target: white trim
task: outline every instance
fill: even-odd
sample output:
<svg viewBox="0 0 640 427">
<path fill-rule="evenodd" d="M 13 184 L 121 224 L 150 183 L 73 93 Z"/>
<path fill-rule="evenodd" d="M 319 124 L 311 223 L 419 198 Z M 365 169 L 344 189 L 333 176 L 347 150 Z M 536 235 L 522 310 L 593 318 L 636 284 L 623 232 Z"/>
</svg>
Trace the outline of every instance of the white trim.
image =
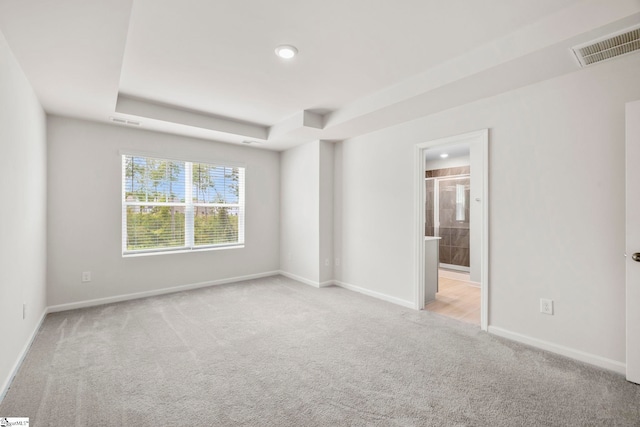
<svg viewBox="0 0 640 427">
<path fill-rule="evenodd" d="M 320 282 L 305 278 L 286 271 L 280 270 L 278 273 L 286 277 L 317 288 L 329 286 L 334 283 L 332 281 L 324 282 L 320 283 Z"/>
<path fill-rule="evenodd" d="M 413 302 L 394 297 L 378 292 L 363 288 L 358 286 L 335 280 L 331 280 L 320 282 L 315 281 L 281 270 L 279 273 L 284 276 L 297 281 L 317 288 L 321 288 L 331 286 L 337 286 L 352 291 L 356 292 L 382 300 L 388 302 L 408 308 L 414 309 L 415 307 Z"/>
<path fill-rule="evenodd" d="M 353 291 L 372 297 L 388 302 L 405 307 L 412 309 L 414 309 L 415 305 L 413 302 L 394 297 L 378 292 L 367 289 L 354 285 L 339 281 L 333 281 L 333 284 L 337 286 L 348 290 Z"/>
<path fill-rule="evenodd" d="M 494 326 L 490 326 L 487 331 L 491 334 L 528 345 L 570 358 L 618 373 L 624 375 L 626 371 L 626 364 L 622 362 L 617 361 L 561 345 L 531 337 Z"/>
<path fill-rule="evenodd" d="M 460 272 L 451 270 L 444 268 L 439 268 L 438 274 L 439 276 L 440 277 L 463 281 L 468 282 L 470 282 L 470 276 L 469 272 Z"/>
<path fill-rule="evenodd" d="M 463 266 L 451 264 L 444 263 L 440 262 L 439 267 L 443 269 L 455 270 L 467 273 L 471 272 L 470 271 L 470 267 L 468 266 Z"/>
<path fill-rule="evenodd" d="M 48 307 L 48 312 L 51 313 L 89 307 L 142 298 L 179 292 L 213 286 L 260 278 L 268 277 L 278 275 L 279 271 L 266 272 L 217 280 L 197 283 L 135 293 L 82 301 L 64 304 L 56 305 Z"/>
<path fill-rule="evenodd" d="M 133 258 L 146 256 L 191 253 L 232 249 L 242 249 L 245 247 L 243 243 L 241 244 L 233 243 L 235 244 L 223 244 L 203 246 L 182 247 L 155 249 L 144 250 L 126 251 L 122 253 L 122 258 Z"/>
<path fill-rule="evenodd" d="M 425 176 L 424 143 L 415 145 L 414 156 L 414 176 L 421 177 L 415 181 L 414 200 L 414 236 L 416 239 L 416 244 L 414 248 L 414 275 L 415 299 L 412 308 L 419 310 L 424 309 L 425 295 L 425 256 L 424 239 L 426 219 L 425 205 L 426 201 L 426 191 L 424 177 Z M 434 181 L 434 197 L 436 193 L 436 185 L 437 181 Z M 434 228 L 436 218 L 434 213 Z"/>
<path fill-rule="evenodd" d="M 41 317 L 26 343 L 19 354 L 19 355 L 10 372 L 9 376 L 4 381 L 0 390 L 0 404 L 6 395 L 13 380 L 24 360 L 24 359 L 44 321 L 48 312 L 48 308 L 45 308 L 41 316 Z"/>
<path fill-rule="evenodd" d="M 326 280 L 328 281 L 320 282 L 319 284 L 319 288 L 322 288 L 332 286 L 334 285 L 334 280 Z"/>
<path fill-rule="evenodd" d="M 487 332 L 489 324 L 489 252 L 489 163 L 489 129 L 485 129 L 479 132 L 481 140 L 483 161 L 482 169 L 483 173 L 482 182 L 483 180 L 482 196 L 483 206 L 482 219 L 481 242 L 481 283 L 481 329 Z"/>
<path fill-rule="evenodd" d="M 454 179 L 470 177 L 470 174 L 461 174 L 457 175 L 448 175 L 433 177 L 425 177 L 425 181 L 432 180 L 443 179 L 447 179 L 449 178 Z"/>
<path fill-rule="evenodd" d="M 245 189 L 246 181 L 246 167 L 242 167 L 239 171 L 238 180 L 238 187 L 243 189 L 239 193 L 238 204 L 243 207 L 238 211 L 238 243 L 245 244 L 245 226 L 246 204 L 245 196 L 246 188 Z"/>
<path fill-rule="evenodd" d="M 440 209 L 436 209 L 440 204 L 440 182 L 438 179 L 434 179 L 433 184 L 433 230 L 434 228 L 433 236 L 440 236 Z M 423 200 L 423 210 L 425 210 L 426 206 L 426 185 L 423 193 L 425 196 L 422 200 Z M 423 223 L 426 227 L 426 217 Z M 423 155 L 425 150 L 422 150 Z M 440 256 L 438 251 L 438 257 Z M 439 265 L 439 259 L 438 262 Z"/>
<path fill-rule="evenodd" d="M 471 143 L 480 143 L 482 148 L 483 181 L 482 190 L 481 253 L 481 329 L 485 331 L 488 329 L 489 306 L 488 301 L 489 279 L 489 212 L 488 208 L 489 202 L 488 150 L 489 134 L 489 128 L 473 132 L 442 138 L 421 143 L 415 145 L 414 157 L 415 161 L 414 166 L 415 179 L 414 184 L 414 234 L 415 238 L 414 261 L 415 300 L 412 307 L 418 310 L 424 309 L 424 279 L 425 275 L 424 262 L 424 246 L 423 239 L 424 235 L 425 213 L 424 205 L 425 201 L 424 180 L 424 149 L 450 144 Z"/>
</svg>

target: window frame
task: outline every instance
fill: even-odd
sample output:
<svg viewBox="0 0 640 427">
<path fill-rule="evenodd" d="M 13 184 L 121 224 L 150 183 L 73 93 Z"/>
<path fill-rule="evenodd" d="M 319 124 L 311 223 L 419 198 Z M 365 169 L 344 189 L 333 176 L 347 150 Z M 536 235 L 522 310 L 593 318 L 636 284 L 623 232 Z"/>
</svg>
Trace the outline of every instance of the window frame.
<svg viewBox="0 0 640 427">
<path fill-rule="evenodd" d="M 129 151 L 119 151 L 121 174 L 121 249 L 123 258 L 153 255 L 200 252 L 205 251 L 244 248 L 245 240 L 245 206 L 246 164 L 236 162 L 202 159 L 197 160 L 171 157 L 155 153 Z M 126 201 L 126 157 L 136 157 L 164 161 L 184 162 L 185 168 L 185 202 L 160 202 Z M 183 207 L 185 211 L 185 221 L 184 225 L 185 245 L 172 247 L 131 250 L 127 250 L 127 210 L 128 206 L 164 206 Z M 213 167 L 234 168 L 239 169 L 239 190 L 237 203 L 210 203 L 194 202 L 192 169 L 194 164 L 202 164 Z M 195 210 L 198 206 L 211 208 L 222 207 L 238 209 L 238 238 L 237 242 L 202 245 L 195 245 Z M 188 177 L 192 177 L 189 181 Z"/>
</svg>

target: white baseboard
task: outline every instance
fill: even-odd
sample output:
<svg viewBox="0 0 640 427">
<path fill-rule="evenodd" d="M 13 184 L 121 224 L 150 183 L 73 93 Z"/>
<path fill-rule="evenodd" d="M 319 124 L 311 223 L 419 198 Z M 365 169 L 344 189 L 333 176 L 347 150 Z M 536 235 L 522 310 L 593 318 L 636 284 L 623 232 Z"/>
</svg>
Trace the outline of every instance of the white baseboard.
<svg viewBox="0 0 640 427">
<path fill-rule="evenodd" d="M 367 289 L 354 285 L 339 281 L 333 281 L 334 285 L 369 296 L 408 308 L 415 309 L 415 303 L 401 299 L 394 297 L 378 292 Z"/>
<path fill-rule="evenodd" d="M 589 364 L 625 375 L 626 373 L 626 364 L 621 362 L 588 353 L 575 349 L 550 342 L 531 337 L 497 327 L 489 326 L 488 331 L 489 333 L 538 348 Z"/>
<path fill-rule="evenodd" d="M 26 343 L 19 354 L 17 359 L 12 368 L 8 377 L 4 381 L 0 390 L 0 403 L 3 400 L 7 392 L 12 381 L 20 367 L 26 355 L 34 340 L 36 335 L 40 329 L 48 312 L 46 307 L 39 320 Z"/>
<path fill-rule="evenodd" d="M 322 282 L 319 283 L 319 287 L 322 288 L 332 286 L 335 284 L 334 280 L 330 280 Z"/>
<path fill-rule="evenodd" d="M 330 280 L 322 282 L 315 281 L 281 270 L 280 274 L 284 276 L 308 285 L 318 288 L 328 287 L 334 285 L 352 291 L 360 293 L 382 300 L 405 307 L 413 309 L 416 309 L 415 304 L 409 301 L 404 300 L 381 293 L 373 291 L 354 285 L 334 280 Z"/>
<path fill-rule="evenodd" d="M 280 270 L 279 274 L 289 278 L 311 286 L 318 288 L 329 286 L 333 284 L 333 281 L 326 281 L 321 283 L 317 281 L 311 280 L 294 274 L 286 271 Z"/>
<path fill-rule="evenodd" d="M 57 305 L 48 307 L 48 312 L 51 313 L 95 306 L 124 301 L 178 292 L 225 284 L 254 279 L 278 275 L 280 271 L 271 271 L 267 272 L 254 274 L 210 281 L 184 285 L 161 289 L 121 295 Z"/>
<path fill-rule="evenodd" d="M 462 281 L 471 286 L 480 288 L 482 283 L 471 281 L 470 278 L 470 274 L 467 272 L 453 271 L 447 269 L 439 268 L 438 272 L 438 276 L 442 278 L 452 279 L 455 280 Z"/>
</svg>

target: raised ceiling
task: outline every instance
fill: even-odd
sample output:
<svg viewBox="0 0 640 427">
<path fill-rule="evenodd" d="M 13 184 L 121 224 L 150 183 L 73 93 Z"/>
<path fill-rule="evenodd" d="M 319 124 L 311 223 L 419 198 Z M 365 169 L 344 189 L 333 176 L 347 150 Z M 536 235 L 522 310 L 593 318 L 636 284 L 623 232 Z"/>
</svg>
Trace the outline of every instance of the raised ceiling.
<svg viewBox="0 0 640 427">
<path fill-rule="evenodd" d="M 282 0 L 267 2 L 263 0 L 100 0 L 0 0 L 0 28 L 48 113 L 107 122 L 114 117 L 136 121 L 143 128 L 232 143 L 254 141 L 261 148 L 280 150 L 315 139 L 344 139 L 577 69 L 569 50 L 572 45 L 640 21 L 639 0 L 580 1 L 576 0 L 379 0 L 321 1 Z M 288 62 L 275 56 L 275 46 L 286 43 L 297 46 L 300 54 Z"/>
</svg>

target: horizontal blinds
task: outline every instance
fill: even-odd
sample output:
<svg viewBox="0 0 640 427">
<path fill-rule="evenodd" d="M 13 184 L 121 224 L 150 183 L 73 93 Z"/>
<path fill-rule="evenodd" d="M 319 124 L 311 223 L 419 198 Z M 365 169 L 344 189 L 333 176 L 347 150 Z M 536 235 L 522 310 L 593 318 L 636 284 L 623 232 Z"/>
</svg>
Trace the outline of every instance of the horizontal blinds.
<svg viewBox="0 0 640 427">
<path fill-rule="evenodd" d="M 127 202 L 137 202 L 141 203 L 156 202 L 171 202 L 186 203 L 185 184 L 185 162 L 130 156 L 124 156 L 123 167 L 123 191 Z"/>
<path fill-rule="evenodd" d="M 147 252 L 176 249 L 194 249 L 211 246 L 243 244 L 244 240 L 244 168 L 239 167 L 187 162 L 128 155 L 124 155 L 122 160 L 123 192 L 123 253 Z"/>
</svg>

